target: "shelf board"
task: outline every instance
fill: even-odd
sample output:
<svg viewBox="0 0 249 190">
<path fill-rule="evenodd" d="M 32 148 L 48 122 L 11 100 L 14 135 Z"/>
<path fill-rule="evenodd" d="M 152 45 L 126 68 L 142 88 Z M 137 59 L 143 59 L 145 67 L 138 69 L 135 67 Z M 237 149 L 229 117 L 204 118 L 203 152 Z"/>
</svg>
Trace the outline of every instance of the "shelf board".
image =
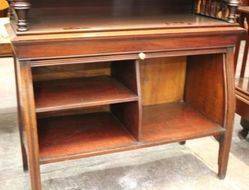
<svg viewBox="0 0 249 190">
<path fill-rule="evenodd" d="M 104 105 L 134 101 L 138 101 L 138 96 L 133 92 L 112 77 L 104 76 L 98 77 L 81 78 L 73 79 L 68 79 L 49 81 L 35 82 L 35 96 L 36 112 L 41 113 L 71 109 L 76 108 L 80 108 L 97 106 Z"/>
<path fill-rule="evenodd" d="M 40 149 L 40 159 L 42 163 L 50 162 L 54 161 L 63 160 L 80 155 L 80 157 L 86 156 L 89 154 L 102 154 L 109 150 L 117 149 L 126 146 L 132 145 L 135 141 L 133 137 L 129 134 L 121 123 L 109 112 L 100 112 L 98 113 L 93 113 L 84 115 L 80 115 L 59 117 L 55 117 L 43 119 L 38 120 L 39 145 Z"/>
<path fill-rule="evenodd" d="M 197 138 L 206 136 L 217 135 L 226 131 L 219 125 L 209 120 L 201 114 L 186 104 L 184 103 L 171 103 L 169 104 L 162 104 L 150 106 L 145 106 L 143 109 L 142 137 L 141 140 L 145 143 L 152 143 L 157 142 L 158 144 L 163 143 L 183 141 L 183 140 Z"/>
</svg>

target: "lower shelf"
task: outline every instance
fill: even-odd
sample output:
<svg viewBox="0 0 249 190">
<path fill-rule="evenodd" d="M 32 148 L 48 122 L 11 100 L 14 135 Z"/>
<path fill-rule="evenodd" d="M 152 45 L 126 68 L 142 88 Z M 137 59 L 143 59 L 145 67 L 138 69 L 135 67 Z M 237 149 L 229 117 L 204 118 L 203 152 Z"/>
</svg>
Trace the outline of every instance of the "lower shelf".
<svg viewBox="0 0 249 190">
<path fill-rule="evenodd" d="M 38 121 L 39 144 L 40 148 L 40 155 L 41 161 L 48 162 L 55 160 L 64 160 L 71 156 L 75 157 L 78 155 L 83 155 L 83 153 L 86 157 L 88 153 L 94 154 L 94 152 L 101 153 L 109 149 L 113 149 L 124 146 L 128 146 L 134 143 L 134 138 L 129 134 L 121 123 L 108 112 L 102 112 L 98 113 L 93 113 L 84 115 L 68 116 L 43 119 Z"/>
<path fill-rule="evenodd" d="M 223 133 L 225 129 L 210 121 L 190 107 L 183 103 L 174 103 L 170 104 L 166 104 L 147 106 L 143 108 L 142 136 L 138 143 L 117 119 L 110 112 L 104 112 L 72 116 L 66 116 L 42 119 L 38 120 L 39 134 L 40 158 L 42 164 L 52 162 L 63 160 L 90 156 L 107 153 L 133 149 L 151 146 L 165 143 L 181 141 L 189 139 L 207 136 L 216 135 Z"/>
<path fill-rule="evenodd" d="M 189 139 L 201 137 L 215 135 L 219 134 L 225 131 L 221 126 L 209 120 L 201 114 L 189 106 L 184 103 L 171 103 L 169 104 L 162 104 L 144 107 L 143 112 L 143 119 L 142 141 L 151 143 L 155 142 L 160 143 L 175 142 L 184 140 Z"/>
</svg>

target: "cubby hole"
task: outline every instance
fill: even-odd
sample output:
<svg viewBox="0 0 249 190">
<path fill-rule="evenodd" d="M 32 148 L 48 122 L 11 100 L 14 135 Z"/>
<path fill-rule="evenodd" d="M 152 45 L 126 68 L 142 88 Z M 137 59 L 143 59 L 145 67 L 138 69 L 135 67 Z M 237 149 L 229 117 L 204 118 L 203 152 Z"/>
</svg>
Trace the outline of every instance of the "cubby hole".
<svg viewBox="0 0 249 190">
<path fill-rule="evenodd" d="M 101 154 L 116 150 L 123 147 L 128 147 L 136 144 L 135 134 L 136 135 L 135 129 L 136 125 L 122 117 L 122 111 L 120 114 L 120 110 L 113 109 L 113 107 L 119 107 L 122 109 L 128 109 L 137 105 L 136 101 L 127 103 L 94 107 L 86 109 L 76 109 L 54 115 L 51 117 L 46 117 L 38 118 L 38 130 L 39 142 L 40 158 L 42 163 L 46 163 L 68 159 L 76 158 L 78 156 L 87 156 Z"/>
<path fill-rule="evenodd" d="M 138 93 L 136 85 L 136 66 L 134 61 L 126 61 L 122 62 L 102 63 L 94 64 L 96 63 L 64 66 L 53 66 L 34 68 L 33 72 L 34 78 L 34 89 L 35 93 L 36 113 L 40 113 L 71 109 L 72 108 L 80 108 L 104 105 L 115 103 L 129 102 L 138 100 Z"/>
<path fill-rule="evenodd" d="M 140 127 L 139 119 L 140 114 L 139 110 L 140 108 L 137 71 L 139 73 L 137 61 L 117 61 L 111 62 L 78 64 L 59 66 L 35 67 L 32 71 L 34 83 L 34 91 L 36 111 L 41 162 L 46 163 L 70 158 L 74 158 L 80 155 L 99 154 L 137 143 Z"/>
<path fill-rule="evenodd" d="M 223 121 L 225 116 L 225 98 L 224 59 L 224 54 L 185 56 L 162 58 L 154 58 L 136 61 L 135 60 L 78 64 L 58 66 L 34 67 L 33 71 L 34 89 L 38 128 L 41 163 L 46 163 L 69 159 L 143 147 L 172 142 L 178 142 L 190 139 L 207 136 L 215 136 L 225 132 Z"/>
<path fill-rule="evenodd" d="M 223 123 L 224 116 L 225 94 L 224 95 L 225 84 L 223 74 L 223 63 L 224 56 L 221 54 L 215 54 L 211 55 L 204 55 L 164 58 L 148 59 L 144 61 L 140 61 L 140 67 L 143 110 L 141 136 L 141 141 L 145 143 L 157 143 L 178 142 L 183 140 L 206 136 L 219 134 L 224 132 Z"/>
</svg>

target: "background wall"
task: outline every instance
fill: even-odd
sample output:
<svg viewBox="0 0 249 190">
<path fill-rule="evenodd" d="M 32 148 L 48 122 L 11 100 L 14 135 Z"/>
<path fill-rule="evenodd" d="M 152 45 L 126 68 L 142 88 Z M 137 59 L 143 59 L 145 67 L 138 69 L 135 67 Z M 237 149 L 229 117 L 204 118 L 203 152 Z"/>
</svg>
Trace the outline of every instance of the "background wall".
<svg viewBox="0 0 249 190">
<path fill-rule="evenodd" d="M 16 107 L 16 96 L 15 81 L 14 70 L 13 59 L 11 58 L 0 58 L 0 110 L 2 110 L 11 109 Z"/>
<path fill-rule="evenodd" d="M 4 113 L 8 112 L 9 109 L 13 111 L 13 109 L 16 109 L 16 99 L 15 80 L 14 71 L 13 58 L 9 57 L 1 58 L 3 52 L 4 52 L 5 48 L 10 47 L 5 44 L 9 44 L 10 42 L 8 35 L 5 29 L 5 24 L 9 23 L 9 19 L 7 18 L 0 18 L 0 48 L 1 52 L 0 61 L 0 113 Z"/>
</svg>

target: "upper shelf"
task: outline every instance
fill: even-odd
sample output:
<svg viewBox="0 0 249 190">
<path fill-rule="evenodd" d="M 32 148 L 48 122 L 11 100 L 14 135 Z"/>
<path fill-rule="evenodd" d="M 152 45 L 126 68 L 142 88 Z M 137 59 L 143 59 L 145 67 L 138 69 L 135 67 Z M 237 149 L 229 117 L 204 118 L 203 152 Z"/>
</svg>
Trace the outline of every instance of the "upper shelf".
<svg viewBox="0 0 249 190">
<path fill-rule="evenodd" d="M 12 24 L 15 30 L 18 35 L 43 34 L 52 34 L 76 32 L 108 31 L 125 30 L 174 28 L 183 27 L 194 27 L 217 26 L 221 26 L 228 25 L 228 23 L 195 15 L 193 13 L 221 19 L 231 23 L 236 22 L 236 17 L 235 15 L 238 3 L 237 0 L 229 0 L 225 1 L 216 0 L 211 2 L 207 2 L 203 0 L 119 0 L 62 0 L 12 0 L 10 16 L 11 14 Z M 232 5 L 228 3 L 232 1 Z"/>
<path fill-rule="evenodd" d="M 115 79 L 111 77 L 105 76 L 101 76 L 97 77 L 69 79 L 51 81 L 47 81 L 39 82 L 35 83 L 35 87 L 36 95 L 35 93 L 36 107 L 36 113 L 42 113 L 54 111 L 66 110 L 76 108 L 80 108 L 97 106 L 110 104 L 117 103 L 129 102 L 138 100 L 138 96 L 133 92 Z"/>
<path fill-rule="evenodd" d="M 64 14 L 61 13 L 63 8 L 56 9 L 52 8 L 37 9 L 33 8 L 29 20 L 29 30 L 25 32 L 17 32 L 17 35 L 51 34 L 70 33 L 78 33 L 115 31 L 145 30 L 152 29 L 194 28 L 205 27 L 210 27 L 231 26 L 231 24 L 224 21 L 190 13 L 176 14 L 165 14 L 164 12 L 160 12 L 155 14 L 136 14 L 132 13 L 128 14 L 109 14 L 104 13 L 96 14 L 89 13 L 80 8 L 76 9 L 67 9 Z M 12 26 L 16 29 L 16 25 L 12 23 Z"/>
</svg>

